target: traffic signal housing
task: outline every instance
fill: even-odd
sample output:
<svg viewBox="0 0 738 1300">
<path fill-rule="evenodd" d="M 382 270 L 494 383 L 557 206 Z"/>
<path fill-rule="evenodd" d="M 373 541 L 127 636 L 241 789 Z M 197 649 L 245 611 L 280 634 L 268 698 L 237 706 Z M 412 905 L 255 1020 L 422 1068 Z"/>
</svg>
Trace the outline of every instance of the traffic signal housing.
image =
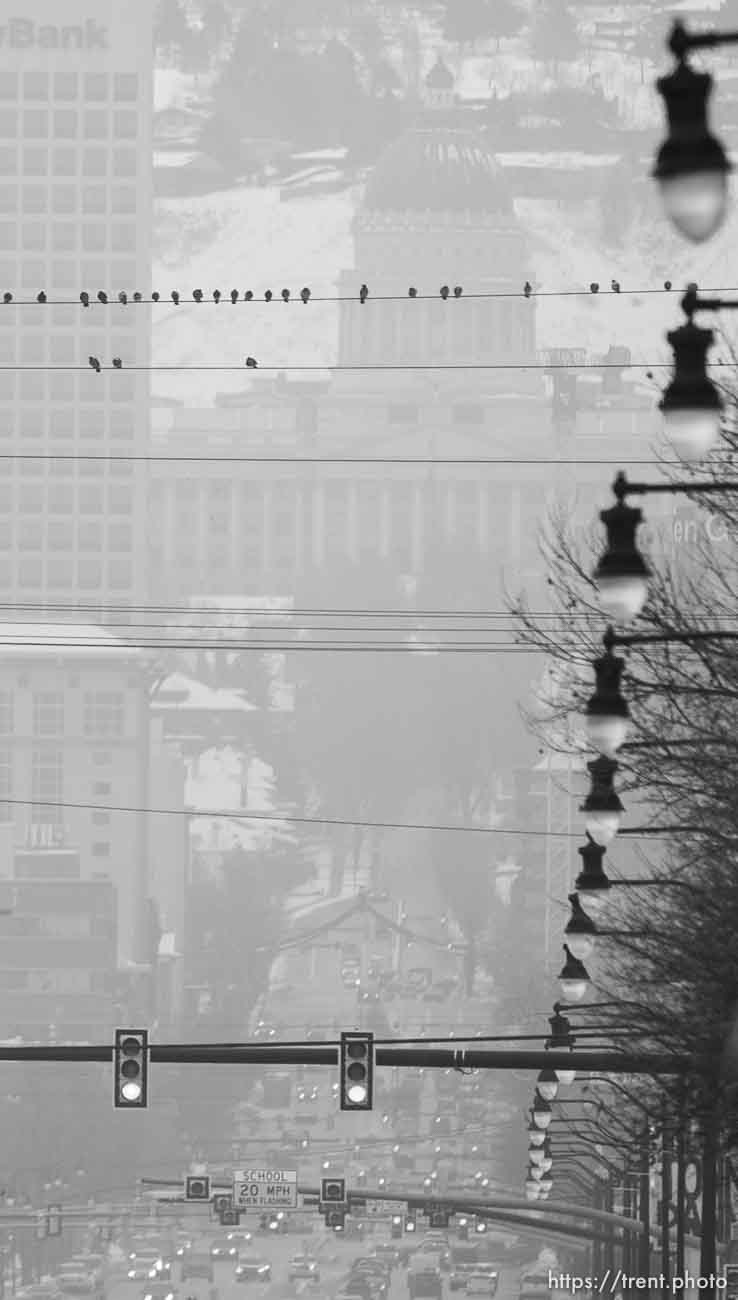
<svg viewBox="0 0 738 1300">
<path fill-rule="evenodd" d="M 405 1233 L 414 1233 L 416 1230 L 416 1222 L 414 1216 L 407 1216 L 405 1219 Z"/>
<path fill-rule="evenodd" d="M 346 1215 L 344 1209 L 328 1209 L 325 1213 L 325 1222 L 326 1226 L 336 1231 L 343 1231 L 345 1228 L 345 1219 Z"/>
<path fill-rule="evenodd" d="M 211 1192 L 209 1175 L 186 1175 L 184 1185 L 184 1197 L 186 1201 L 209 1201 Z"/>
<path fill-rule="evenodd" d="M 148 1031 L 144 1029 L 117 1029 L 115 1033 L 114 1058 L 114 1108 L 146 1108 L 148 1104 Z"/>
<path fill-rule="evenodd" d="M 343 1032 L 340 1039 L 340 1110 L 372 1110 L 373 1096 L 374 1036 L 371 1032 Z"/>
<path fill-rule="evenodd" d="M 395 1239 L 403 1237 L 403 1222 L 401 1216 L 397 1215 L 392 1217 L 391 1228 L 391 1237 Z"/>
<path fill-rule="evenodd" d="M 333 1207 L 347 1204 L 346 1189 L 346 1182 L 345 1178 L 339 1178 L 323 1177 L 321 1180 L 321 1190 L 320 1197 L 321 1203 Z"/>
</svg>

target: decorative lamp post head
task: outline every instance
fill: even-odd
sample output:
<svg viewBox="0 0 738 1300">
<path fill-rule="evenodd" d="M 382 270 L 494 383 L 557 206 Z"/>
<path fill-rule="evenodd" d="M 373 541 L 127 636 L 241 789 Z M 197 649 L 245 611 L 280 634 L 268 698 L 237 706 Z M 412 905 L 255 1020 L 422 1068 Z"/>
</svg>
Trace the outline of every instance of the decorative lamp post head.
<svg viewBox="0 0 738 1300">
<path fill-rule="evenodd" d="M 607 534 L 607 544 L 593 575 L 597 586 L 603 611 L 617 623 L 629 623 L 643 610 L 648 594 L 648 582 L 651 572 L 636 545 L 636 530 L 644 520 L 642 511 L 619 499 L 614 506 L 599 512 Z"/>
<path fill-rule="evenodd" d="M 683 49 L 676 68 L 655 83 L 666 109 L 668 135 L 658 152 L 652 174 L 659 184 L 666 214 L 682 235 L 696 244 L 706 241 L 718 230 L 724 220 L 727 203 L 728 176 L 732 168 L 721 144 L 710 131 L 708 120 L 708 103 L 714 80 L 709 74 L 697 72 L 686 63 Z"/>
<path fill-rule="evenodd" d="M 529 1149 L 529 1164 L 541 1167 L 545 1167 L 546 1160 L 550 1160 L 551 1152 L 550 1142 L 547 1133 L 544 1142 L 539 1145 L 532 1145 Z"/>
<path fill-rule="evenodd" d="M 617 833 L 624 807 L 613 786 L 613 778 L 618 769 L 617 761 L 603 755 L 587 764 L 591 779 L 590 791 L 579 810 L 587 814 L 586 831 L 597 844 L 603 847 L 610 843 Z"/>
<path fill-rule="evenodd" d="M 591 915 L 597 917 L 609 900 L 612 884 L 603 867 L 605 848 L 587 835 L 587 842 L 577 850 L 584 866 L 575 881 L 575 889 L 586 912 Z"/>
<path fill-rule="evenodd" d="M 545 1044 L 546 1049 L 572 1048 L 575 1040 L 571 1032 L 571 1026 L 568 1017 L 555 1010 L 553 1016 L 548 1019 L 551 1030 L 551 1034 Z"/>
<path fill-rule="evenodd" d="M 585 720 L 588 736 L 593 748 L 609 757 L 613 757 L 627 737 L 629 725 L 629 711 L 627 703 L 621 693 L 620 684 L 625 661 L 608 648 L 603 655 L 594 661 L 595 679 L 595 690 L 586 705 Z"/>
<path fill-rule="evenodd" d="M 708 352 L 714 341 L 714 331 L 697 326 L 690 318 L 685 324 L 667 333 L 667 340 L 672 348 L 674 359 L 673 377 L 663 394 L 659 406 L 664 418 L 666 436 L 679 457 L 686 461 L 700 461 L 709 453 L 719 438 L 721 418 L 724 404 L 719 392 L 707 374 Z"/>
<path fill-rule="evenodd" d="M 539 1181 L 538 1185 L 540 1190 L 539 1195 L 539 1199 L 547 1199 L 548 1196 L 553 1186 L 553 1181 L 549 1178 L 544 1178 Z"/>
<path fill-rule="evenodd" d="M 532 1119 L 527 1131 L 531 1147 L 542 1147 L 545 1140 L 545 1133 L 543 1129 L 538 1127 Z"/>
<path fill-rule="evenodd" d="M 540 1191 L 540 1184 L 532 1178 L 527 1178 L 525 1184 L 525 1193 L 527 1201 L 535 1201 L 539 1199 Z"/>
<path fill-rule="evenodd" d="M 536 1082 L 537 1090 L 544 1099 L 550 1102 L 556 1098 L 558 1092 L 559 1082 L 554 1070 L 546 1067 L 540 1071 Z"/>
<path fill-rule="evenodd" d="M 537 1090 L 534 1097 L 533 1110 L 533 1122 L 536 1127 L 541 1130 L 546 1130 L 549 1126 L 552 1120 L 552 1106 Z"/>
<path fill-rule="evenodd" d="M 565 943 L 564 948 L 567 959 L 558 976 L 563 997 L 568 1001 L 576 1002 L 580 1001 L 585 997 L 589 984 L 589 976 L 582 962 L 575 958 Z"/>
<path fill-rule="evenodd" d="M 595 924 L 586 914 L 583 910 L 577 894 L 573 893 L 567 897 L 572 909 L 570 918 L 565 928 L 564 932 L 570 951 L 576 960 L 585 961 L 591 954 L 594 948 L 595 940 L 598 932 Z"/>
</svg>

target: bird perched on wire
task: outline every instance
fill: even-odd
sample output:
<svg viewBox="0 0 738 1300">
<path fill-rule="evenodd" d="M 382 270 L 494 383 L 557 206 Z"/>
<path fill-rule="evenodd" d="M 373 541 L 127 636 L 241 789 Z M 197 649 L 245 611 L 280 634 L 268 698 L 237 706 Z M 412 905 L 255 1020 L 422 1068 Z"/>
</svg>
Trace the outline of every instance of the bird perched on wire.
<svg viewBox="0 0 738 1300">
<path fill-rule="evenodd" d="M 176 290 L 171 291 L 171 298 L 172 302 L 176 305 L 180 305 L 180 293 Z"/>
<path fill-rule="evenodd" d="M 359 295 L 359 300 L 361 304 L 365 303 L 369 294 L 368 288 L 366 284 L 362 284 L 360 288 Z"/>
<path fill-rule="evenodd" d="M 108 298 L 106 292 L 102 291 L 98 291 L 97 297 L 99 302 L 105 305 L 108 303 Z"/>
<path fill-rule="evenodd" d="M 455 298 L 461 298 L 463 291 L 462 287 L 457 285 L 453 290 Z"/>
<path fill-rule="evenodd" d="M 599 283 L 593 282 L 589 285 L 591 293 L 596 294 L 599 290 Z"/>
<path fill-rule="evenodd" d="M 123 305 L 127 305 L 128 300 L 127 295 L 125 291 L 119 291 L 118 298 L 119 302 Z"/>
<path fill-rule="evenodd" d="M 284 287 L 281 293 L 282 300 L 286 303 L 288 303 L 290 299 L 290 290 Z"/>
<path fill-rule="evenodd" d="M 142 294 L 136 290 L 133 295 L 133 301 L 136 303 L 142 303 Z"/>
<path fill-rule="evenodd" d="M 232 289 L 230 293 L 230 299 L 232 304 L 236 304 L 238 300 L 239 295 L 237 289 Z"/>
<path fill-rule="evenodd" d="M 47 296 L 44 291 L 40 291 L 37 296 L 36 302 L 42 304 L 47 302 Z"/>
<path fill-rule="evenodd" d="M 7 304 L 11 303 L 13 299 L 13 294 L 7 291 L 3 295 L 3 303 Z"/>
<path fill-rule="evenodd" d="M 244 296 L 244 301 L 252 301 L 254 296 L 252 291 L 250 289 L 245 291 Z"/>
<path fill-rule="evenodd" d="M 613 279 L 611 282 L 611 288 L 614 293 L 620 293 L 620 288 L 621 288 L 620 284 L 617 280 Z"/>
<path fill-rule="evenodd" d="M 444 301 L 448 299 L 450 291 L 448 285 L 443 285 L 440 289 L 440 296 Z"/>
<path fill-rule="evenodd" d="M 114 357 L 112 360 L 112 364 L 115 369 L 121 369 L 123 364 L 121 357 Z"/>
<path fill-rule="evenodd" d="M 101 364 L 98 358 L 90 355 L 88 359 L 90 367 L 98 373 L 102 372 L 101 371 Z"/>
<path fill-rule="evenodd" d="M 268 302 L 272 301 L 273 294 L 271 290 L 267 290 L 264 295 L 265 300 Z"/>
<path fill-rule="evenodd" d="M 303 303 L 307 304 L 311 296 L 311 290 L 307 287 L 303 287 L 300 294 Z"/>
<path fill-rule="evenodd" d="M 222 295 L 219 289 L 214 290 L 212 296 L 213 296 L 213 300 L 217 305 L 220 301 Z"/>
<path fill-rule="evenodd" d="M 245 364 L 247 368 L 257 368 L 257 362 L 255 358 L 248 356 L 246 360 Z"/>
<path fill-rule="evenodd" d="M 523 290 L 525 298 L 530 298 L 532 294 L 532 286 L 530 282 L 526 281 L 524 285 L 524 290 Z"/>
<path fill-rule="evenodd" d="M 203 291 L 200 289 L 193 289 L 192 296 L 195 302 L 201 303 L 203 298 Z"/>
<path fill-rule="evenodd" d="M 157 303 L 160 301 L 160 293 L 156 291 L 152 291 L 152 302 Z"/>
<path fill-rule="evenodd" d="M 80 292 L 80 301 L 84 308 L 88 308 L 90 303 L 89 295 L 86 291 Z"/>
<path fill-rule="evenodd" d="M 664 282 L 664 289 L 669 292 L 672 288 L 672 282 L 668 280 Z"/>
<path fill-rule="evenodd" d="M 411 286 L 408 290 L 408 296 L 411 298 L 417 298 L 417 289 Z"/>
</svg>

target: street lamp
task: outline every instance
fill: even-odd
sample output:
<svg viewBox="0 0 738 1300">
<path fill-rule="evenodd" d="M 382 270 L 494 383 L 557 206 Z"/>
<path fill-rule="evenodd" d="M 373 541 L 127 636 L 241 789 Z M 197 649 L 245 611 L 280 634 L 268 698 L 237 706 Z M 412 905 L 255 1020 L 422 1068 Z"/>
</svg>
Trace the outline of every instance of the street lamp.
<svg viewBox="0 0 738 1300">
<path fill-rule="evenodd" d="M 587 814 L 586 831 L 598 845 L 605 847 L 613 840 L 619 829 L 621 812 L 624 812 L 624 807 L 613 786 L 613 778 L 618 769 L 618 761 L 601 754 L 598 758 L 586 764 L 591 778 L 590 790 L 579 810 Z"/>
<path fill-rule="evenodd" d="M 643 520 L 642 511 L 618 498 L 615 505 L 600 512 L 599 516 L 606 529 L 606 546 L 593 575 L 603 610 L 614 622 L 627 623 L 639 615 L 646 602 L 651 571 L 636 546 L 636 532 Z"/>
<path fill-rule="evenodd" d="M 551 1033 L 545 1044 L 546 1050 L 558 1050 L 567 1049 L 571 1051 L 574 1045 L 574 1039 L 571 1033 L 571 1027 L 568 1019 L 555 1010 L 553 1016 L 549 1018 L 549 1024 L 551 1028 Z M 575 1082 L 576 1074 L 576 1069 L 564 1069 L 556 1068 L 555 1073 L 561 1086 L 570 1086 Z"/>
<path fill-rule="evenodd" d="M 577 850 L 584 866 L 575 881 L 575 889 L 586 912 L 594 916 L 599 916 L 609 900 L 612 883 L 603 868 L 604 846 L 597 844 L 588 834 L 586 843 Z"/>
<path fill-rule="evenodd" d="M 582 962 L 574 957 L 568 946 L 563 944 L 567 959 L 558 976 L 562 995 L 565 1000 L 575 1003 L 580 1001 L 585 997 L 589 984 L 589 976 Z"/>
<path fill-rule="evenodd" d="M 569 949 L 575 959 L 581 962 L 587 959 L 593 953 L 597 928 L 595 924 L 583 910 L 577 894 L 573 893 L 567 897 L 572 909 L 571 915 L 564 931 Z"/>
<path fill-rule="evenodd" d="M 724 404 L 719 391 L 707 375 L 707 355 L 715 339 L 714 331 L 695 325 L 690 316 L 685 324 L 667 333 L 667 340 L 672 348 L 674 359 L 673 376 L 658 405 L 663 415 L 665 433 L 672 447 L 681 459 L 688 462 L 703 460 L 718 441 Z"/>
<path fill-rule="evenodd" d="M 540 1130 L 544 1130 L 548 1128 L 552 1119 L 552 1109 L 551 1104 L 536 1090 L 532 1111 L 533 1124 Z"/>
<path fill-rule="evenodd" d="M 525 1193 L 527 1201 L 535 1201 L 539 1199 L 540 1193 L 540 1186 L 539 1182 L 529 1176 L 525 1183 Z"/>
<path fill-rule="evenodd" d="M 547 1101 L 553 1101 L 557 1096 L 559 1085 L 559 1081 L 555 1072 L 549 1068 L 545 1068 L 539 1072 L 537 1079 L 537 1089 L 541 1096 Z"/>
<path fill-rule="evenodd" d="M 627 738 L 629 727 L 629 708 L 619 688 L 625 661 L 608 649 L 594 662 L 595 676 L 595 691 L 587 703 L 585 711 L 585 723 L 590 743 L 594 749 L 612 758 Z"/>
<path fill-rule="evenodd" d="M 678 21 L 672 30 L 668 46 L 678 62 L 675 70 L 657 81 L 657 89 L 663 100 L 667 116 L 668 134 L 657 155 L 653 175 L 659 184 L 666 214 L 682 235 L 696 243 L 704 242 L 718 230 L 724 220 L 727 202 L 728 176 L 732 169 L 722 146 L 708 127 L 708 102 L 714 80 L 709 74 L 697 72 L 686 63 L 689 50 L 699 45 L 720 44 L 719 35 L 690 36 Z"/>
</svg>

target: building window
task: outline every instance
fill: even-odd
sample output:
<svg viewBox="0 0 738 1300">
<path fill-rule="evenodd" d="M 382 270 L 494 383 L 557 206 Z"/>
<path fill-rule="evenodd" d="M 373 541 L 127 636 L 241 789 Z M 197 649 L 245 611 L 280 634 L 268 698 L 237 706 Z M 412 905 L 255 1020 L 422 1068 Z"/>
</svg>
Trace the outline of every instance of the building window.
<svg viewBox="0 0 738 1300">
<path fill-rule="evenodd" d="M 119 737 L 123 735 L 124 727 L 124 692 L 108 691 L 85 692 L 84 701 L 84 735 L 94 737 Z"/>
<path fill-rule="evenodd" d="M 110 814 L 105 811 L 96 811 L 92 813 L 92 824 L 95 826 L 108 826 L 110 823 Z"/>
<path fill-rule="evenodd" d="M 137 74 L 127 73 L 117 73 L 114 77 L 114 99 L 119 102 L 135 102 L 138 95 L 138 78 Z"/>
<path fill-rule="evenodd" d="M 95 841 L 92 845 L 92 856 L 98 858 L 110 856 L 111 844 L 107 841 Z"/>
<path fill-rule="evenodd" d="M 7 690 L 0 690 L 0 736 L 13 736 L 13 694 Z"/>
<path fill-rule="evenodd" d="M 63 751 L 50 749 L 39 749 L 32 752 L 32 801 L 31 820 L 33 824 L 58 825 L 63 823 L 64 809 L 60 806 L 63 799 Z"/>
<path fill-rule="evenodd" d="M 59 736 L 63 734 L 64 728 L 64 697 L 62 692 L 35 692 L 33 696 L 33 735 L 40 737 Z"/>
</svg>

